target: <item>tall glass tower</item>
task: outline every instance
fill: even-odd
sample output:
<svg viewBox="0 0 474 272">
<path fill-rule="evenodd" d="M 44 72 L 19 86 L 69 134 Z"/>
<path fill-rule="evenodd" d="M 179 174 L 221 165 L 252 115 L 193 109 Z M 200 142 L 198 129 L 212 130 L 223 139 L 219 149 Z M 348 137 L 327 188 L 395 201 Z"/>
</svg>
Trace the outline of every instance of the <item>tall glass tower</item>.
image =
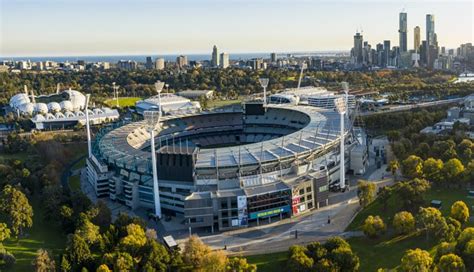
<svg viewBox="0 0 474 272">
<path fill-rule="evenodd" d="M 426 39 L 428 46 L 430 45 L 434 45 L 436 44 L 435 29 L 435 24 L 434 19 L 435 21 L 435 16 L 432 14 L 427 14 L 426 17 Z"/>
<path fill-rule="evenodd" d="M 399 15 L 399 44 L 400 52 L 406 52 L 407 50 L 407 13 L 403 12 L 402 11 Z"/>
</svg>

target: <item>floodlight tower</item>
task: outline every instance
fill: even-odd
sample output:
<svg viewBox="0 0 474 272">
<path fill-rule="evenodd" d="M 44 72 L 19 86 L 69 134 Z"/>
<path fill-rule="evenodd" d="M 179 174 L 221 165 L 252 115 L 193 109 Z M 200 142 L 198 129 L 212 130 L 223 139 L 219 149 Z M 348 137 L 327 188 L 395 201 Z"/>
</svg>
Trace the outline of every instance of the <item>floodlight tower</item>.
<svg viewBox="0 0 474 272">
<path fill-rule="evenodd" d="M 87 135 L 88 153 L 88 158 L 91 158 L 92 156 L 91 142 L 90 125 L 89 115 L 88 108 L 89 103 L 90 99 L 90 94 L 86 94 L 85 112 L 86 118 L 86 125 Z"/>
<path fill-rule="evenodd" d="M 344 121 L 346 110 L 346 103 L 344 98 L 343 97 L 339 97 L 334 100 L 335 105 L 336 109 L 340 115 L 340 188 L 343 189 L 345 188 L 345 161 L 344 154 L 345 156 L 344 143 L 345 139 L 344 134 Z"/>
<path fill-rule="evenodd" d="M 150 134 L 152 164 L 153 184 L 154 203 L 155 207 L 155 215 L 159 218 L 161 218 L 161 206 L 160 201 L 158 181 L 157 172 L 156 158 L 155 147 L 155 130 L 159 125 L 160 117 L 160 113 L 156 111 L 144 111 L 144 118 L 146 121 L 146 126 Z"/>
<path fill-rule="evenodd" d="M 341 84 L 344 91 L 345 97 L 345 103 L 347 115 L 349 115 L 349 109 L 348 98 L 349 88 L 349 84 L 346 82 L 342 82 Z"/>
<path fill-rule="evenodd" d="M 155 82 L 155 88 L 158 94 L 158 100 L 159 112 L 161 118 L 162 113 L 161 98 L 161 94 L 162 90 L 165 85 L 165 83 L 158 80 L 158 81 Z M 167 83 L 166 85 L 168 85 Z"/>
<path fill-rule="evenodd" d="M 267 101 L 266 96 L 266 89 L 268 85 L 269 81 L 269 79 L 267 78 L 259 78 L 259 81 L 264 90 L 263 105 L 265 108 L 266 106 Z"/>
<path fill-rule="evenodd" d="M 119 105 L 118 92 L 118 85 L 117 87 L 115 82 L 111 83 L 113 84 L 114 94 L 116 101 L 116 106 L 118 109 Z"/>
</svg>

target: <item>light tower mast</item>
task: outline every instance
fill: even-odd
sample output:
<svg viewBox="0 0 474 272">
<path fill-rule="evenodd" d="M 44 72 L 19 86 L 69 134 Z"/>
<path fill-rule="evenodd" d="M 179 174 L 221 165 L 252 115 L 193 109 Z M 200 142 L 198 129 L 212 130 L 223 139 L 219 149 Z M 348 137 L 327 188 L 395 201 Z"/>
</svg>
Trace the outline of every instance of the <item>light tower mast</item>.
<svg viewBox="0 0 474 272">
<path fill-rule="evenodd" d="M 341 190 L 345 188 L 345 150 L 344 143 L 345 139 L 344 134 L 344 121 L 346 110 L 346 104 L 344 97 L 340 97 L 334 100 L 334 101 L 336 108 L 336 109 L 340 115 L 340 186 Z"/>
<path fill-rule="evenodd" d="M 263 95 L 263 106 L 266 107 L 267 102 L 266 93 L 266 89 L 268 85 L 269 81 L 269 79 L 267 78 L 259 78 L 259 81 L 264 90 Z"/>
<path fill-rule="evenodd" d="M 87 136 L 88 152 L 88 158 L 91 158 L 92 156 L 91 140 L 90 127 L 90 122 L 88 108 L 89 103 L 90 99 L 90 94 L 86 94 L 86 102 L 85 106 L 86 124 Z"/>
</svg>

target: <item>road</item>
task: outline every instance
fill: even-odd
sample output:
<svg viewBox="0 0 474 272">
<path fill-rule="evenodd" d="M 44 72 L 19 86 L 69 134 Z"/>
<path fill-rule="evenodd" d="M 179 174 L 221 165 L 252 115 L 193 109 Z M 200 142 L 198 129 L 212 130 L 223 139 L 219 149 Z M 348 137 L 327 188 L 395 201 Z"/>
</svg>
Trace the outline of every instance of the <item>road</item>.
<svg viewBox="0 0 474 272">
<path fill-rule="evenodd" d="M 435 106 L 458 103 L 462 101 L 463 101 L 464 98 L 457 98 L 453 99 L 441 100 L 436 101 L 419 103 L 417 104 L 407 105 L 393 106 L 386 110 L 376 111 L 372 111 L 360 112 L 360 116 L 365 116 L 395 112 L 410 110 L 412 109 L 419 108 L 434 106 Z"/>
</svg>

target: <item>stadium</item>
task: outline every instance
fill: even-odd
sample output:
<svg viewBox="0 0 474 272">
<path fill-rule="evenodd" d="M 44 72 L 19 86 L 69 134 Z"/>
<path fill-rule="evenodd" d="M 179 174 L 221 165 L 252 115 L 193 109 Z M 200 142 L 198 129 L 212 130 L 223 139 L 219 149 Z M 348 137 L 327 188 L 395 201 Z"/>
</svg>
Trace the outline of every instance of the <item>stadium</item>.
<svg viewBox="0 0 474 272">
<path fill-rule="evenodd" d="M 226 230 L 257 225 L 263 220 L 279 220 L 304 213 L 328 205 L 329 185 L 339 180 L 340 137 L 340 114 L 333 109 L 320 108 L 307 105 L 279 104 L 264 105 L 260 102 L 250 102 L 238 107 L 202 112 L 183 113 L 163 116 L 155 133 L 156 162 L 159 188 L 159 198 L 163 213 L 184 216 L 183 223 L 193 228 L 208 228 L 212 230 Z M 93 186 L 98 197 L 107 197 L 125 205 L 133 210 L 142 208 L 154 211 L 154 202 L 150 137 L 145 121 L 115 124 L 97 133 L 93 148 L 93 155 L 87 159 L 88 182 Z M 345 150 L 345 165 L 349 165 L 350 151 L 357 144 L 349 125 L 344 132 Z M 346 124 L 351 124 L 345 114 Z"/>
</svg>

